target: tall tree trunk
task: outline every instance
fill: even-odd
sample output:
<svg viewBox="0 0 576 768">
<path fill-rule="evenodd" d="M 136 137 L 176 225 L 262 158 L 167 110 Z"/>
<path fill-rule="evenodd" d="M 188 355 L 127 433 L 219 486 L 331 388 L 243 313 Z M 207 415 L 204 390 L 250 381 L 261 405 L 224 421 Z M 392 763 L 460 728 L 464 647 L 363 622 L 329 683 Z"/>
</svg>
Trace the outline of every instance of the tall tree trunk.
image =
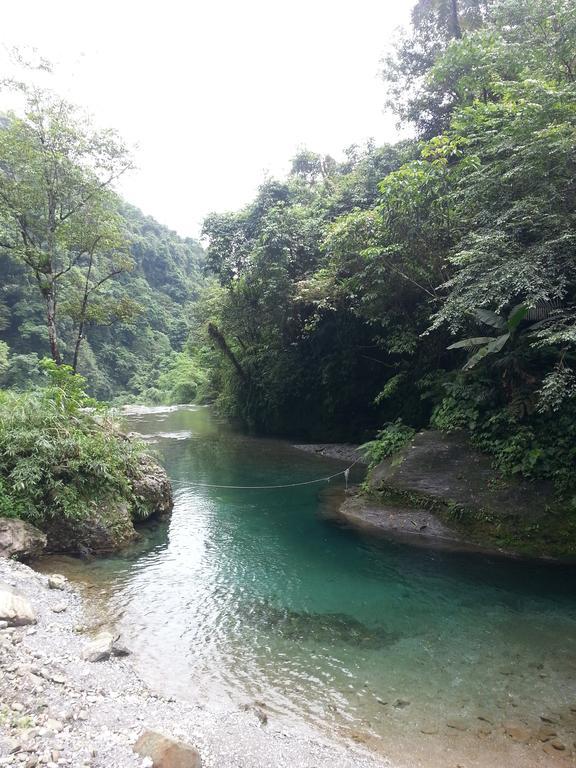
<svg viewBox="0 0 576 768">
<path fill-rule="evenodd" d="M 239 376 L 244 381 L 248 380 L 245 372 L 234 353 L 230 348 L 225 338 L 221 332 L 213 323 L 208 323 L 208 334 L 217 347 L 222 351 L 231 362 Z"/>
<path fill-rule="evenodd" d="M 56 323 L 56 302 L 54 286 L 52 285 L 44 290 L 44 295 L 45 303 L 50 350 L 52 358 L 58 366 L 62 364 L 62 360 L 59 347 Z"/>
<path fill-rule="evenodd" d="M 76 339 L 73 360 L 73 364 L 72 366 L 74 374 L 77 372 L 79 353 L 82 341 L 84 337 L 83 333 L 84 325 L 84 315 L 80 322 Z"/>
<path fill-rule="evenodd" d="M 93 264 L 93 254 L 91 253 L 85 282 L 79 322 L 73 360 L 73 372 L 76 373 L 78 364 L 79 353 L 82 341 L 84 337 L 84 329 L 87 309 L 90 292 L 90 281 Z"/>
<path fill-rule="evenodd" d="M 458 39 L 462 39 L 462 31 L 460 23 L 458 5 L 458 0 L 450 0 L 451 6 L 451 31 L 454 38 Z"/>
</svg>

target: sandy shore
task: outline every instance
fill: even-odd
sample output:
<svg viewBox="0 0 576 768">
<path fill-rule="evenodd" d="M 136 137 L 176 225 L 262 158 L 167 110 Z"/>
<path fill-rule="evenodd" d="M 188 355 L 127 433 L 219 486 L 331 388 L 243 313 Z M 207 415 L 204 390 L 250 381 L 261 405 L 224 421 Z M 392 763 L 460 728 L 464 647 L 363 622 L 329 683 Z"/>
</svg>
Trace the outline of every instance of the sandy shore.
<svg viewBox="0 0 576 768">
<path fill-rule="evenodd" d="M 389 762 L 373 757 L 355 745 L 332 741 L 303 722 L 297 728 L 276 720 L 270 712 L 266 724 L 257 708 L 244 710 L 208 708 L 201 700 L 194 704 L 162 697 L 145 686 L 135 672 L 130 656 L 93 663 L 82 660 L 82 650 L 90 640 L 91 628 L 87 624 L 87 607 L 77 592 L 68 584 L 61 590 L 48 589 L 46 576 L 37 573 L 25 565 L 0 558 L 0 581 L 15 588 L 29 600 L 36 614 L 37 625 L 0 629 L 0 765 L 21 765 L 27 768 L 61 766 L 103 768 L 140 768 L 148 763 L 133 753 L 132 748 L 143 728 L 150 728 L 193 745 L 199 750 L 206 768 L 384 768 Z"/>
</svg>

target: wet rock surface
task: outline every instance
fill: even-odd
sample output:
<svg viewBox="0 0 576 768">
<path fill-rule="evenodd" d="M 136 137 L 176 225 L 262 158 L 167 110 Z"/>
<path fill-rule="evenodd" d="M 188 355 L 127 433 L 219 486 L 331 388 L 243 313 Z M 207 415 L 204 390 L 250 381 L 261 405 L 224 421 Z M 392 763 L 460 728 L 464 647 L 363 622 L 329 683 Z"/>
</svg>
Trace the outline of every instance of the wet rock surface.
<svg viewBox="0 0 576 768">
<path fill-rule="evenodd" d="M 412 540 L 418 540 L 423 544 L 459 544 L 463 541 L 459 534 L 440 521 L 435 515 L 428 511 L 412 507 L 389 504 L 380 504 L 374 500 L 360 495 L 352 495 L 347 498 L 339 508 L 337 516 L 356 527 L 386 534 L 399 538 L 408 538 Z"/>
<path fill-rule="evenodd" d="M 129 657 L 116 655 L 113 641 L 112 654 L 96 664 L 82 658 L 82 651 L 95 635 L 90 626 L 85 602 L 68 582 L 63 590 L 49 589 L 47 578 L 24 565 L 7 559 L 0 559 L 0 582 L 26 598 L 37 619 L 37 625 L 13 627 L 0 620 L 0 765 L 86 768 L 199 768 L 198 753 L 204 768 L 283 768 L 288 765 L 306 768 L 376 768 L 388 765 L 387 761 L 370 757 L 362 747 L 335 742 L 304 723 L 296 729 L 267 709 L 265 728 L 255 709 L 264 713 L 264 703 L 258 701 L 246 711 L 234 707 L 209 710 L 201 699 L 194 703 L 179 701 L 158 695 L 140 680 Z M 158 763 L 149 755 L 138 754 L 133 750 L 145 731 L 153 731 L 168 743 L 178 747 L 166 750 L 163 762 Z M 113 640 L 118 633 L 110 629 Z"/>
</svg>

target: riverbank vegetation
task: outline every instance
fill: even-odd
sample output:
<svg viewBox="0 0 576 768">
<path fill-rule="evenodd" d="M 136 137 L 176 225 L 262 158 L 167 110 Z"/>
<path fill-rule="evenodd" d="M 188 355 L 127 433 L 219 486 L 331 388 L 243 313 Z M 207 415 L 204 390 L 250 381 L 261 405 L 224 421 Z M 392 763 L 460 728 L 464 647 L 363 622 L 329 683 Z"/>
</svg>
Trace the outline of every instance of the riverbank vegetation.
<svg viewBox="0 0 576 768">
<path fill-rule="evenodd" d="M 104 409 L 86 395 L 82 378 L 66 366 L 59 366 L 46 358 L 41 365 L 47 377 L 46 387 L 26 392 L 1 392 L 0 397 L 0 517 L 19 517 L 42 528 L 53 518 L 81 519 L 89 517 L 95 505 L 121 501 L 131 503 L 135 501 L 130 478 L 138 474 L 144 444 L 122 437 Z"/>
<path fill-rule="evenodd" d="M 573 492 L 576 479 L 575 269 L 576 159 L 576 13 L 568 0 L 461 0 L 451 3 L 418 1 L 414 7 L 411 26 L 381 66 L 389 105 L 415 137 L 390 146 L 350 146 L 342 162 L 304 149 L 294 158 L 288 178 L 265 180 L 253 202 L 238 212 L 210 215 L 205 222 L 208 265 L 220 284 L 207 289 L 205 328 L 220 353 L 210 373 L 221 409 L 259 432 L 333 440 L 366 440 L 383 428 L 380 450 L 385 454 L 389 441 L 430 425 L 443 431 L 465 430 L 477 446 L 491 454 L 499 469 L 536 480 L 553 479 L 563 492 Z"/>
</svg>

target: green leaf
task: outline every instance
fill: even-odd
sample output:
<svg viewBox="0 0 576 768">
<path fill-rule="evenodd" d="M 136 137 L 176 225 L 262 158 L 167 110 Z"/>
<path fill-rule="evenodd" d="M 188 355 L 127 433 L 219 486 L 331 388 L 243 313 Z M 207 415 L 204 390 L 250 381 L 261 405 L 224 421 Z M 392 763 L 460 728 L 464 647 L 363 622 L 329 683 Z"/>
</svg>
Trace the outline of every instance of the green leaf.
<svg viewBox="0 0 576 768">
<path fill-rule="evenodd" d="M 514 308 L 511 312 L 507 320 L 506 324 L 510 332 L 510 333 L 514 333 L 520 324 L 526 317 L 528 313 L 528 309 L 525 305 L 521 304 Z"/>
<path fill-rule="evenodd" d="M 447 347 L 448 350 L 455 349 L 474 349 L 481 345 L 486 344 L 492 341 L 494 337 L 472 337 L 457 342 Z"/>
<path fill-rule="evenodd" d="M 499 330 L 504 330 L 506 327 L 506 321 L 498 314 L 490 310 L 483 308 L 478 308 L 475 312 L 476 317 L 482 322 Z"/>
<path fill-rule="evenodd" d="M 463 370 L 469 370 L 473 368 L 487 356 L 495 353 L 501 350 L 510 337 L 510 333 L 506 333 L 501 336 L 494 339 L 476 352 L 466 363 L 463 367 Z"/>
</svg>

